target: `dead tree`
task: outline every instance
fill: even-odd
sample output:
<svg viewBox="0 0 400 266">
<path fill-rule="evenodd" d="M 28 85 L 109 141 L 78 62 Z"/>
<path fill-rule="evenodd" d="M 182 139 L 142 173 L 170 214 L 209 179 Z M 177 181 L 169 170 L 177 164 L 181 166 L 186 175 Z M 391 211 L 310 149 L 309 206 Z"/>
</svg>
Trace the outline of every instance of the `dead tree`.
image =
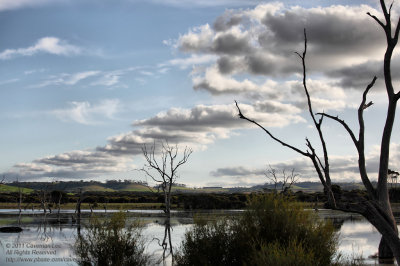
<svg viewBox="0 0 400 266">
<path fill-rule="evenodd" d="M 57 212 L 57 217 L 58 221 L 60 221 L 61 209 L 61 204 L 63 200 L 63 194 L 65 194 L 64 191 L 65 187 L 60 190 L 53 190 L 51 193 L 51 195 L 52 203 L 56 204 Z"/>
<path fill-rule="evenodd" d="M 75 219 L 77 226 L 77 230 L 78 236 L 80 236 L 81 228 L 81 205 L 83 201 L 85 198 L 85 193 L 82 188 L 79 188 L 77 200 L 75 209 L 76 219 Z M 74 222 L 74 216 L 72 216 L 73 220 Z"/>
<path fill-rule="evenodd" d="M 331 208 L 349 212 L 359 213 L 363 216 L 381 233 L 382 237 L 379 247 L 379 259 L 385 259 L 396 258 L 398 264 L 400 264 L 400 240 L 389 198 L 388 184 L 387 183 L 390 141 L 394 122 L 397 104 L 400 97 L 400 92 L 395 93 L 392 82 L 391 67 L 391 61 L 393 52 L 398 40 L 400 28 L 400 18 L 394 29 L 394 33 L 392 33 L 391 13 L 392 5 L 387 9 L 385 2 L 382 0 L 380 2 L 385 21 L 383 22 L 375 16 L 368 13 L 384 30 L 387 41 L 387 46 L 384 58 L 384 75 L 386 91 L 388 98 L 388 107 L 381 141 L 381 145 L 377 188 L 373 187 L 366 169 L 364 136 L 365 132 L 364 117 L 363 119 L 364 110 L 372 105 L 372 102 L 367 103 L 367 94 L 373 86 L 377 78 L 375 76 L 363 92 L 361 103 L 358 109 L 358 123 L 359 121 L 358 138 L 345 121 L 336 116 L 325 113 L 314 114 L 310 96 L 306 81 L 306 66 L 305 62 L 307 47 L 307 41 L 306 32 L 304 29 L 305 45 L 303 54 L 297 53 L 301 60 L 303 69 L 303 86 L 308 105 L 308 110 L 318 134 L 323 154 L 321 158 L 317 154 L 311 142 L 306 138 L 307 150 L 302 150 L 276 137 L 267 129 L 255 121 L 245 116 L 241 111 L 236 101 L 236 104 L 240 118 L 248 121 L 256 125 L 260 128 L 275 141 L 292 150 L 310 159 L 323 186 L 327 194 L 328 201 Z M 353 141 L 358 154 L 358 165 L 360 177 L 368 194 L 368 199 L 354 195 L 350 198 L 343 197 L 339 199 L 333 194 L 332 189 L 328 152 L 322 129 L 322 124 L 324 116 L 334 120 L 344 127 Z"/>
<path fill-rule="evenodd" d="M 77 216 L 77 223 L 80 224 L 81 216 L 81 205 L 84 199 L 84 192 L 82 192 L 82 188 L 79 188 L 79 190 L 76 204 L 75 211 L 75 212 Z"/>
<path fill-rule="evenodd" d="M 47 211 L 48 209 L 50 214 L 52 211 L 50 205 L 49 207 L 48 190 L 48 186 L 46 185 L 44 189 L 40 189 L 40 191 L 38 193 L 39 200 L 42 208 L 45 215 L 47 214 Z"/>
<path fill-rule="evenodd" d="M 396 189 L 397 187 L 397 179 L 400 174 L 399 172 L 389 169 L 388 170 L 388 179 L 390 178 L 392 186 L 393 189 L 393 184 Z"/>
<path fill-rule="evenodd" d="M 299 175 L 295 173 L 293 168 L 291 172 L 292 173 L 288 174 L 287 174 L 285 169 L 282 170 L 282 174 L 280 178 L 279 176 L 275 169 L 270 166 L 269 167 L 269 168 L 264 174 L 268 180 L 269 179 L 274 185 L 274 191 L 277 192 L 278 184 L 282 184 L 281 187 L 281 193 L 285 193 L 286 191 L 290 190 L 293 184 L 297 182 Z"/>
<path fill-rule="evenodd" d="M 170 221 L 171 213 L 171 206 L 172 188 L 178 177 L 177 171 L 179 167 L 186 163 L 193 151 L 190 148 L 186 147 L 180 157 L 178 159 L 179 149 L 178 145 L 171 146 L 166 140 L 165 142 L 161 142 L 161 150 L 157 154 L 155 142 L 148 150 L 147 145 L 143 145 L 142 150 L 144 156 L 146 160 L 146 164 L 141 170 L 149 177 L 158 184 L 157 188 L 162 190 L 164 197 L 164 212 L 166 216 L 166 219 L 164 223 L 165 227 L 164 237 L 161 244 L 159 240 L 159 244 L 163 249 L 162 259 L 164 263 L 167 256 L 171 255 L 173 261 L 173 251 L 171 235 L 171 225 Z M 169 248 L 169 254 L 166 253 Z"/>
<path fill-rule="evenodd" d="M 177 159 L 178 155 L 179 149 L 178 145 L 171 146 L 166 142 L 161 142 L 161 150 L 159 156 L 156 153 L 156 147 L 155 143 L 151 146 L 149 151 L 147 146 L 143 144 L 142 151 L 147 163 L 145 165 L 141 170 L 142 171 L 160 185 L 157 187 L 161 189 L 164 196 L 164 205 L 165 203 L 164 211 L 167 217 L 170 217 L 171 203 L 171 194 L 172 188 L 178 176 L 177 173 L 178 168 L 187 162 L 193 150 L 185 146 L 181 159 Z"/>
<path fill-rule="evenodd" d="M 19 184 L 18 186 L 18 204 L 19 214 L 18 223 L 20 224 L 21 217 L 22 211 L 22 206 L 23 194 L 23 190 L 20 186 Z M 18 182 L 18 177 L 17 179 L 17 184 Z"/>
</svg>

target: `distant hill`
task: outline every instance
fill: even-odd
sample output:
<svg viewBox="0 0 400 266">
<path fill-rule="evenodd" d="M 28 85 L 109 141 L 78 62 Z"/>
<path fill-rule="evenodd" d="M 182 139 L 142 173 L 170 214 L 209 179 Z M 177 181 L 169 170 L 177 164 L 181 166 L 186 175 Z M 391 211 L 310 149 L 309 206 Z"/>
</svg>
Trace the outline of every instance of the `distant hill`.
<svg viewBox="0 0 400 266">
<path fill-rule="evenodd" d="M 68 192 L 76 192 L 82 189 L 84 191 L 97 191 L 110 192 L 117 191 L 142 192 L 157 191 L 157 188 L 151 187 L 150 188 L 146 182 L 123 180 L 109 180 L 105 183 L 96 181 L 70 181 L 48 182 L 14 182 L 0 185 L 0 192 L 18 192 L 19 187 L 23 188 L 23 193 L 29 193 L 35 190 L 45 190 L 49 191 L 58 190 Z M 264 184 L 251 187 L 236 187 L 232 188 L 214 187 L 194 188 L 188 187 L 183 184 L 176 184 L 172 189 L 173 192 L 178 193 L 246 193 L 257 192 L 274 189 L 274 184 Z M 291 186 L 292 192 L 301 191 L 310 193 L 323 191 L 323 186 L 318 182 L 298 182 Z M 336 183 L 344 190 L 364 189 L 363 185 L 360 183 Z M 278 183 L 277 188 L 280 191 L 282 184 Z"/>
<path fill-rule="evenodd" d="M 116 191 L 116 190 L 99 185 L 95 184 L 93 185 L 83 186 L 82 189 L 84 191 L 97 191 L 112 192 Z"/>
<path fill-rule="evenodd" d="M 0 184 L 0 192 L 19 192 L 20 188 L 18 186 L 14 186 L 10 185 Z M 22 194 L 23 193 L 29 193 L 33 192 L 33 189 L 21 187 Z"/>
<path fill-rule="evenodd" d="M 298 191 L 308 192 L 310 193 L 315 192 L 319 192 L 323 191 L 323 185 L 319 182 L 299 182 L 292 185 L 291 190 L 295 192 Z M 335 183 L 335 184 L 340 186 L 342 190 L 363 190 L 365 189 L 362 183 Z M 254 188 L 262 189 L 265 188 L 270 189 L 274 189 L 274 185 L 272 184 L 266 184 L 262 185 L 253 187 Z M 278 184 L 276 189 L 280 190 L 282 185 L 283 184 Z"/>
</svg>

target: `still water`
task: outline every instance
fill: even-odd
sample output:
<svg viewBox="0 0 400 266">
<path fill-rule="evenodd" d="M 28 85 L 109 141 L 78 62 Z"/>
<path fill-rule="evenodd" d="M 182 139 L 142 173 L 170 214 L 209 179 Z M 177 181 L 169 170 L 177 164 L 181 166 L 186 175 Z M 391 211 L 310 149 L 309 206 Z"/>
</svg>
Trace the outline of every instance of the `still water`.
<svg viewBox="0 0 400 266">
<path fill-rule="evenodd" d="M 0 265 L 26 266 L 31 265 L 76 265 L 73 247 L 77 237 L 77 225 L 73 218 L 73 210 L 63 210 L 59 217 L 55 214 L 45 216 L 39 211 L 24 211 L 20 217 L 17 210 L 0 209 L 0 226 L 18 226 L 18 218 L 23 231 L 19 233 L 0 233 Z M 328 210 L 320 210 L 318 214 L 321 219 L 331 219 L 339 231 L 339 252 L 348 257 L 363 257 L 366 264 L 378 264 L 376 260 L 369 257 L 376 254 L 380 238 L 380 234 L 366 221 L 361 216 Z M 142 233 L 144 237 L 146 253 L 151 255 L 154 264 L 171 265 L 171 258 L 168 251 L 164 253 L 161 243 L 165 232 L 164 220 L 162 211 L 156 210 L 128 210 L 127 215 L 128 219 L 139 219 L 143 229 Z M 219 216 L 228 216 L 241 214 L 241 210 L 227 210 L 225 211 L 211 211 L 191 212 L 177 211 L 173 212 L 171 220 L 171 240 L 174 250 L 178 248 L 183 238 L 185 231 L 189 230 L 193 224 L 193 217 L 198 215 L 209 220 Z M 88 220 L 90 213 L 84 211 L 82 223 Z M 108 215 L 114 211 L 108 209 L 107 213 L 99 210 L 97 215 Z M 81 232 L 85 232 L 84 225 Z M 166 258 L 163 262 L 163 253 Z"/>
</svg>

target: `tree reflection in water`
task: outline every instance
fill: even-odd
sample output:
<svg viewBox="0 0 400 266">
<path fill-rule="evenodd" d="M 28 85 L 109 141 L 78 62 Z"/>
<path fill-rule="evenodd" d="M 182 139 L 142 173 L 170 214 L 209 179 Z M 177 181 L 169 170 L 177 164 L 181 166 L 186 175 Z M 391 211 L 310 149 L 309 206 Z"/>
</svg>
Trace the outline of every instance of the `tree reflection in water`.
<svg viewBox="0 0 400 266">
<path fill-rule="evenodd" d="M 171 259 L 171 263 L 169 264 L 173 265 L 174 263 L 173 258 L 174 260 L 173 245 L 172 247 L 171 228 L 171 221 L 169 217 L 167 217 L 164 221 L 164 235 L 162 241 L 158 238 L 153 238 L 153 241 L 157 241 L 159 246 L 162 248 L 162 255 L 160 259 L 156 261 L 157 264 L 168 265 L 168 260 L 169 256 Z"/>
<path fill-rule="evenodd" d="M 111 218 L 106 218 L 92 217 L 82 234 L 79 230 L 74 247 L 74 251 L 79 265 L 148 265 L 149 257 L 144 253 L 145 247 L 138 222 L 136 221 L 126 227 L 126 215 L 122 212 L 112 214 Z"/>
</svg>

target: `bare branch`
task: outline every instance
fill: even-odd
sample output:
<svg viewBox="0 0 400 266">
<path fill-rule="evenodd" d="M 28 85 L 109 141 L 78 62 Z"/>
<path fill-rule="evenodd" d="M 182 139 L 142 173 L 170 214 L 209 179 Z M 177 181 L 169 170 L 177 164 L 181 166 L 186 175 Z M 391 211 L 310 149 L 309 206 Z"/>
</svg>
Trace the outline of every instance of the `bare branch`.
<svg viewBox="0 0 400 266">
<path fill-rule="evenodd" d="M 376 198 L 376 193 L 370 181 L 366 170 L 365 151 L 365 127 L 363 115 L 365 109 L 372 105 L 372 101 L 366 104 L 367 99 L 367 95 L 372 87 L 373 87 L 377 79 L 376 75 L 371 82 L 367 86 L 363 93 L 362 100 L 358 109 L 359 132 L 359 136 L 358 143 L 357 147 L 359 156 L 359 162 L 358 160 L 360 175 L 363 183 L 367 190 L 367 191 L 371 198 Z"/>
<path fill-rule="evenodd" d="M 385 25 L 374 15 L 373 15 L 369 12 L 367 12 L 367 16 L 368 15 L 372 18 L 384 29 L 385 29 Z"/>
<path fill-rule="evenodd" d="M 262 129 L 265 132 L 274 140 L 284 146 L 289 148 L 298 153 L 304 156 L 308 157 L 311 155 L 307 152 L 301 151 L 301 150 L 293 146 L 288 144 L 277 138 L 273 135 L 265 128 L 257 122 L 244 116 L 239 107 L 237 101 L 235 101 L 239 114 L 238 113 L 239 118 L 246 120 L 256 125 Z"/>
<path fill-rule="evenodd" d="M 275 191 L 277 190 L 278 178 L 276 174 L 276 170 L 269 165 L 269 169 L 264 174 L 268 180 L 269 179 L 274 185 L 274 189 Z"/>
<path fill-rule="evenodd" d="M 396 93 L 394 99 L 395 103 L 396 102 L 399 100 L 400 96 L 400 91 Z"/>
<path fill-rule="evenodd" d="M 324 116 L 329 118 L 339 123 L 343 126 L 350 136 L 357 150 L 359 157 L 359 162 L 358 160 L 359 165 L 360 175 L 363 182 L 371 198 L 376 198 L 375 191 L 368 177 L 366 170 L 365 160 L 364 145 L 364 137 L 365 127 L 364 123 L 363 114 L 364 110 L 369 107 L 373 104 L 372 102 L 366 103 L 366 99 L 368 93 L 375 83 L 377 77 L 374 77 L 372 81 L 368 85 L 364 91 L 363 95 L 362 100 L 358 109 L 359 132 L 359 136 L 358 141 L 353 132 L 345 121 L 334 116 L 324 113 L 318 113 L 318 115 Z"/>
<path fill-rule="evenodd" d="M 389 18 L 391 15 L 391 13 L 394 2 L 394 0 L 393 0 L 391 4 L 390 5 L 389 10 L 388 14 L 389 12 Z"/>
<path fill-rule="evenodd" d="M 324 137 L 321 129 L 322 119 L 321 119 L 317 122 L 313 111 L 311 99 L 307 86 L 306 77 L 306 66 L 305 59 L 307 51 L 307 38 L 306 31 L 304 28 L 304 48 L 303 55 L 301 56 L 303 72 L 303 86 L 306 96 L 308 105 L 309 113 L 313 121 L 318 133 L 322 147 L 323 153 L 324 162 L 324 166 L 322 168 L 324 173 L 324 178 L 327 183 L 328 187 L 329 187 L 328 190 L 330 190 L 330 186 L 331 180 L 330 181 L 329 161 L 327 149 Z M 321 161 L 318 159 L 319 162 L 321 166 L 322 166 Z M 314 152 L 314 156 L 316 157 L 315 150 Z M 306 141 L 310 144 L 308 140 Z"/>
<path fill-rule="evenodd" d="M 317 115 L 319 115 L 324 116 L 336 121 L 342 125 L 344 127 L 351 137 L 351 138 L 356 146 L 357 148 L 358 146 L 358 141 L 355 136 L 351 129 L 350 128 L 344 120 L 340 119 L 336 116 L 334 116 L 324 113 L 317 113 Z"/>
<path fill-rule="evenodd" d="M 397 42 L 399 36 L 400 26 L 400 18 L 399 18 L 395 31 L 394 38 L 396 41 Z"/>
</svg>

